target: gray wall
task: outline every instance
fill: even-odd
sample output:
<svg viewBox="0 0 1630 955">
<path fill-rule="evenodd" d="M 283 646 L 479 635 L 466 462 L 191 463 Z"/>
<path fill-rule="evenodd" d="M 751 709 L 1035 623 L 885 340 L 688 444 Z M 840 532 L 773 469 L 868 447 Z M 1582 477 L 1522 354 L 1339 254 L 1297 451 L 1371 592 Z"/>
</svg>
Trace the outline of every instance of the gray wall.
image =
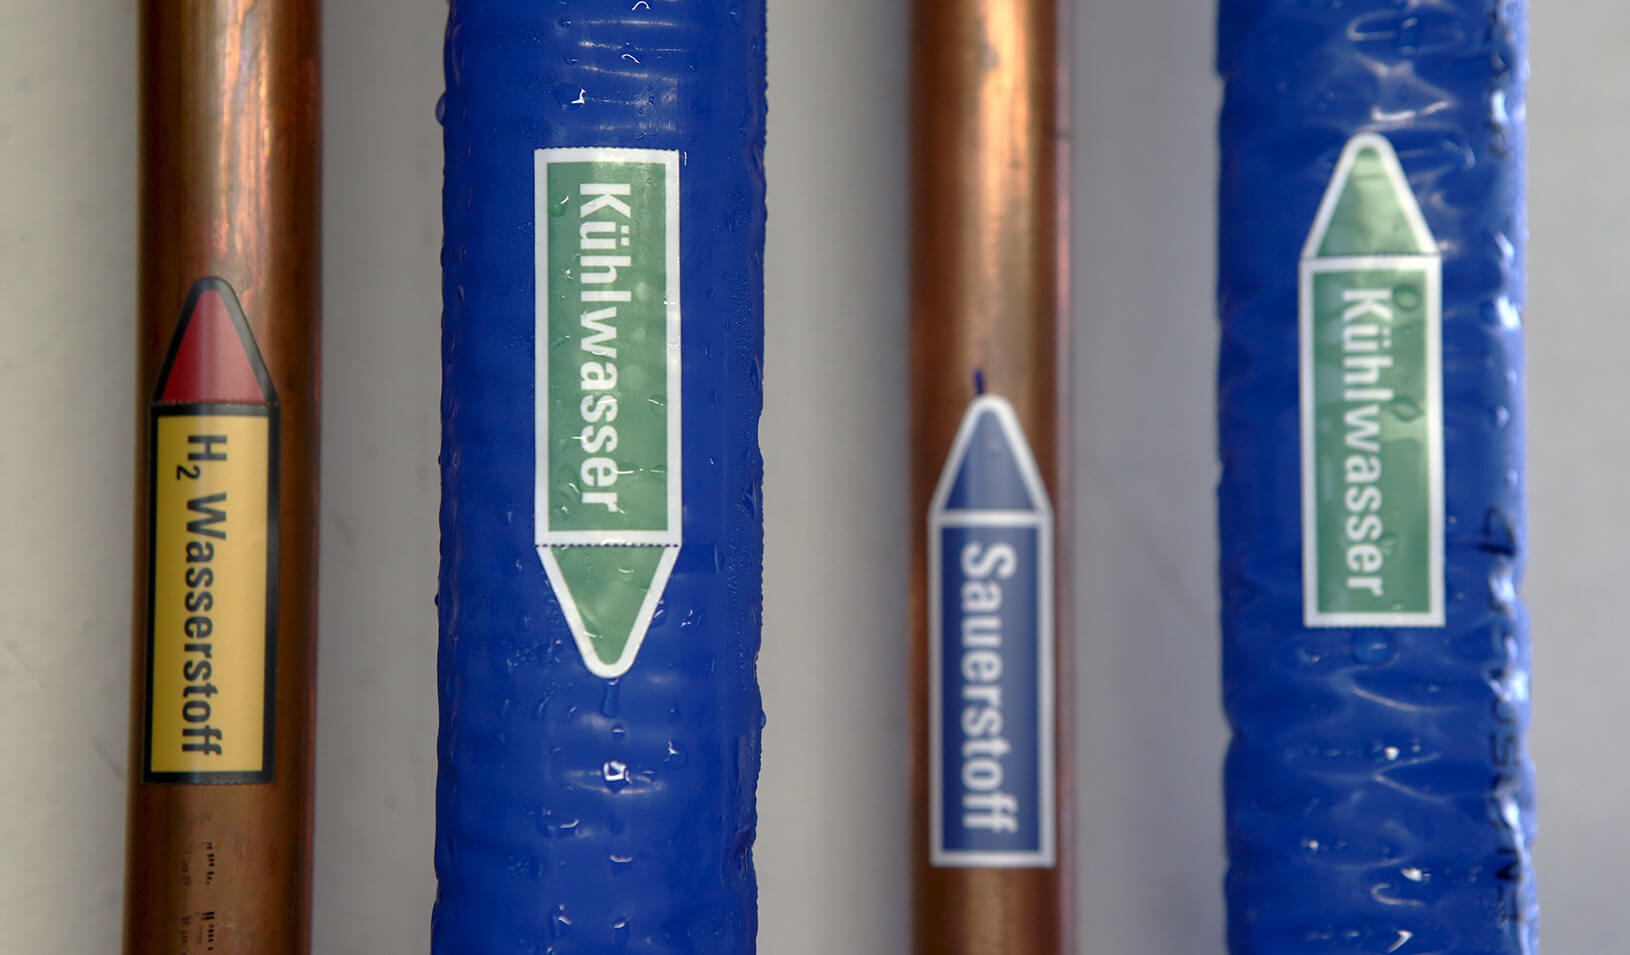
<svg viewBox="0 0 1630 955">
<path fill-rule="evenodd" d="M 768 390 L 764 438 L 768 469 L 767 637 L 761 666 L 769 707 L 760 844 L 764 952 L 899 952 L 904 942 L 903 658 L 904 454 L 904 4 L 772 0 Z M 1083 2 L 1077 33 L 1078 537 L 1083 952 L 1128 955 L 1221 952 L 1219 764 L 1225 737 L 1217 701 L 1212 455 L 1214 110 L 1209 4 Z M 0 390 L 0 872 L 0 918 L 10 951 L 88 953 L 115 950 L 120 892 L 127 657 L 135 204 L 134 4 L 120 0 L 0 3 Z M 440 144 L 431 109 L 440 88 L 441 0 L 341 0 L 327 4 L 325 433 L 316 950 L 323 955 L 426 951 L 433 833 L 438 274 Z M 1541 10 L 1534 46 L 1531 345 L 1533 569 L 1527 584 L 1538 636 L 1534 749 L 1542 779 L 1541 887 L 1551 953 L 1630 950 L 1619 891 L 1630 870 L 1620 802 L 1630 774 L 1603 730 L 1630 721 L 1630 645 L 1613 630 L 1623 587 L 1619 475 L 1630 466 L 1618 368 L 1630 190 L 1623 177 L 1630 72 L 1621 55 L 1630 7 L 1601 0 Z"/>
</svg>

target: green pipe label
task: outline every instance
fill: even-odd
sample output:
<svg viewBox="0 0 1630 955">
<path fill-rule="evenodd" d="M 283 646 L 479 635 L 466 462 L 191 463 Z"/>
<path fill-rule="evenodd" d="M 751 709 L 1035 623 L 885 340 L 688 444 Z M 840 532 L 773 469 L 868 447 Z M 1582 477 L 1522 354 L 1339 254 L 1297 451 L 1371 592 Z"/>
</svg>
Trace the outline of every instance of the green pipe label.
<svg viewBox="0 0 1630 955">
<path fill-rule="evenodd" d="M 1360 134 L 1347 143 L 1302 254 L 1300 274 L 1300 380 L 1303 529 L 1304 621 L 1310 627 L 1438 627 L 1444 624 L 1444 514 L 1441 373 L 1441 257 L 1389 140 L 1375 134 Z"/>
<path fill-rule="evenodd" d="M 680 325 L 678 152 L 669 149 L 559 148 L 536 151 L 536 546 L 588 670 L 604 678 L 618 677 L 632 666 L 681 546 Z"/>
</svg>

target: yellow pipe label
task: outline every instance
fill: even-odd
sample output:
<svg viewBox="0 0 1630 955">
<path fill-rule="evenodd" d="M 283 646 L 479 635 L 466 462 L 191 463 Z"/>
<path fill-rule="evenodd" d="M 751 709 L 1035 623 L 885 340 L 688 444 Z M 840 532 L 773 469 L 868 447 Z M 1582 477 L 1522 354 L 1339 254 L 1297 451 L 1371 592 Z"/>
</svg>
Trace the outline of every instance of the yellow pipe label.
<svg viewBox="0 0 1630 955">
<path fill-rule="evenodd" d="M 155 408 L 153 431 L 152 551 L 147 778 L 175 782 L 253 782 L 271 779 L 270 665 L 275 616 L 275 591 L 272 585 L 274 530 L 275 407 L 267 406 L 181 406 Z"/>
</svg>

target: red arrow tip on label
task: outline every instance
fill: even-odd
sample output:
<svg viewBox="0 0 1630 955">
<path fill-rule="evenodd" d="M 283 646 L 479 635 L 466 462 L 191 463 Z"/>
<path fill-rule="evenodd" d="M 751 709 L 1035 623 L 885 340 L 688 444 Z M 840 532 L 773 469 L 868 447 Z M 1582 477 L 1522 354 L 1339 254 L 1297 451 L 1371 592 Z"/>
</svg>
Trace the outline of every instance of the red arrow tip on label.
<svg viewBox="0 0 1630 955">
<path fill-rule="evenodd" d="M 254 362 L 238 332 L 229 304 L 217 288 L 207 287 L 200 291 L 189 314 L 183 315 L 180 325 L 182 338 L 175 350 L 172 364 L 159 399 L 161 403 L 266 403 L 268 398 L 263 392 Z"/>
</svg>

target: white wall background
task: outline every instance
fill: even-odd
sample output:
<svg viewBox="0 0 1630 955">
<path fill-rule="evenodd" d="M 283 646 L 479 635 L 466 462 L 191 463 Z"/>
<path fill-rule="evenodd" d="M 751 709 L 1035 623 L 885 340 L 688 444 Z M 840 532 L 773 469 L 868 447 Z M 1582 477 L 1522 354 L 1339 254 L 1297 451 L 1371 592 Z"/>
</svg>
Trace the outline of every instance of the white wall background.
<svg viewBox="0 0 1630 955">
<path fill-rule="evenodd" d="M 762 951 L 776 955 L 902 952 L 906 879 L 903 788 L 904 380 L 904 2 L 772 0 L 768 286 L 768 606 L 762 674 L 769 711 L 761 802 Z M 1211 4 L 1082 2 L 1077 29 L 1078 522 L 1083 953 L 1126 955 L 1221 952 L 1220 719 L 1216 673 L 1212 304 L 1215 158 Z M 135 206 L 135 5 L 126 0 L 0 1 L 0 645 L 0 918 L 6 951 L 76 955 L 116 951 L 121 874 L 128 618 Z M 325 419 L 316 952 L 332 955 L 426 952 L 432 877 L 440 139 L 431 111 L 439 90 L 443 0 L 333 0 L 326 21 Z M 1610 0 L 1578 0 L 1539 11 L 1534 42 L 1531 299 L 1532 570 L 1527 587 L 1538 638 L 1534 751 L 1542 776 L 1541 888 L 1549 953 L 1630 951 L 1621 887 L 1630 879 L 1630 835 L 1621 806 L 1630 775 L 1613 731 L 1630 721 L 1630 641 L 1623 640 L 1625 423 L 1620 348 L 1630 347 L 1622 306 L 1630 241 L 1630 184 L 1626 184 L 1629 6 Z"/>
</svg>

